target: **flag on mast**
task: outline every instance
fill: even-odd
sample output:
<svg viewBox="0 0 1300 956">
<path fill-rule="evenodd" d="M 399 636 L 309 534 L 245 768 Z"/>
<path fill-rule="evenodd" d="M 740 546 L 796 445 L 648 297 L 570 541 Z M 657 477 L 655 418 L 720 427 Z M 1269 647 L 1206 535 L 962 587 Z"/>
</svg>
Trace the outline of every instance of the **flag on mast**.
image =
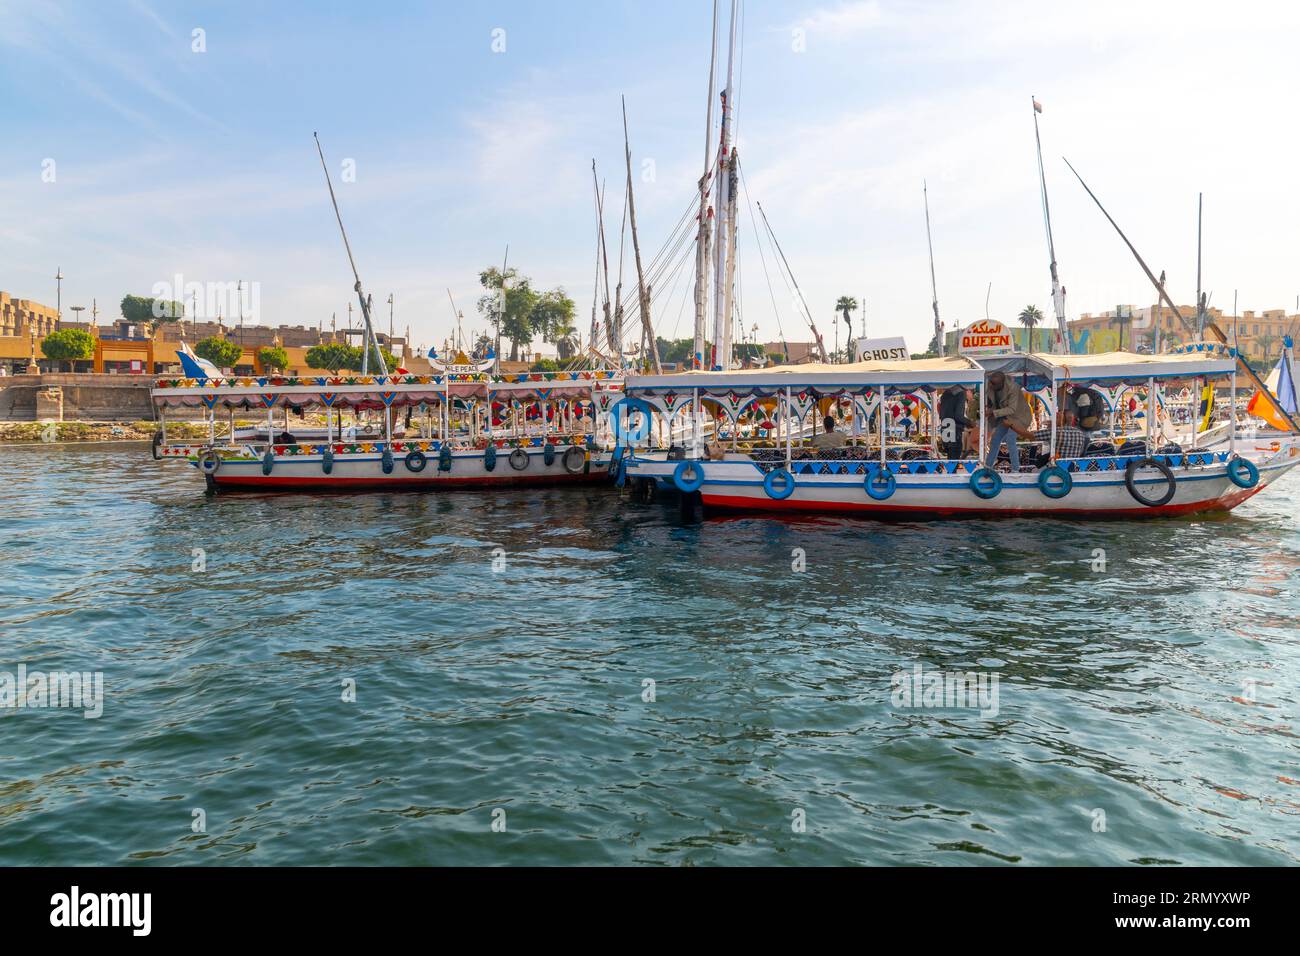
<svg viewBox="0 0 1300 956">
<path fill-rule="evenodd" d="M 1043 110 L 1041 103 L 1034 98 L 1032 101 L 1034 111 L 1041 114 Z"/>
</svg>

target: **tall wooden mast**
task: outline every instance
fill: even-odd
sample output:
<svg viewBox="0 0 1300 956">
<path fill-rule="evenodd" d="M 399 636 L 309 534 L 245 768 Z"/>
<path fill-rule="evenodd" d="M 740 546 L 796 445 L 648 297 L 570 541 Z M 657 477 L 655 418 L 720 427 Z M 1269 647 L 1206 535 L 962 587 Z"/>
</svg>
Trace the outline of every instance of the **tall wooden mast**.
<svg viewBox="0 0 1300 956">
<path fill-rule="evenodd" d="M 625 97 L 622 102 L 625 143 L 625 154 L 627 170 L 627 196 L 629 216 L 629 223 L 632 235 L 635 262 L 637 270 L 639 308 L 645 346 L 644 356 L 649 357 L 654 374 L 661 374 L 662 370 L 650 310 L 651 298 L 650 289 L 645 283 L 636 224 L 630 145 L 628 135 Z"/>
<path fill-rule="evenodd" d="M 712 163 L 712 123 L 717 44 L 718 0 L 713 1 L 711 53 L 708 88 L 704 167 L 699 183 L 699 204 L 697 238 L 695 288 L 695 318 L 693 350 L 691 368 L 696 369 L 706 368 L 705 343 L 708 284 L 707 269 L 711 234 L 708 209 L 709 176 Z"/>
<path fill-rule="evenodd" d="M 731 119 L 733 111 L 733 86 L 738 5 L 739 0 L 732 0 L 728 50 L 727 80 L 721 98 L 721 130 L 715 177 L 716 181 L 714 268 L 714 369 L 726 370 L 730 368 L 731 289 L 727 281 L 732 253 L 731 240 L 733 233 L 729 221 L 733 210 L 731 193 L 732 179 Z"/>
<path fill-rule="evenodd" d="M 1035 98 L 1031 96 L 1031 101 L 1034 124 L 1038 164 L 1040 175 L 1040 189 L 1049 255 L 1049 265 L 1052 284 L 1052 300 L 1057 323 L 1057 335 L 1054 352 L 1064 354 L 1070 351 L 1065 305 L 1065 291 L 1060 282 L 1052 232 L 1049 206 L 1037 116 L 1041 111 L 1042 107 Z"/>
<path fill-rule="evenodd" d="M 937 289 L 928 205 L 928 185 L 923 180 L 923 190 L 929 259 L 932 283 L 932 306 L 934 318 L 934 337 L 936 344 L 937 355 L 941 358 L 944 354 L 943 325 L 941 321 L 937 297 Z"/>
</svg>

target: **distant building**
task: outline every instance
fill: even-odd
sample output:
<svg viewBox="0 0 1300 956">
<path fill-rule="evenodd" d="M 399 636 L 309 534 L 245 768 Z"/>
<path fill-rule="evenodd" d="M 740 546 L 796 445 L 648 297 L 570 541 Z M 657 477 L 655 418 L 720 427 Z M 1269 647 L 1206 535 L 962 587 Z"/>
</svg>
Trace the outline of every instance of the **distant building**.
<svg viewBox="0 0 1300 956">
<path fill-rule="evenodd" d="M 39 339 L 57 329 L 58 314 L 56 309 L 30 300 L 12 298 L 9 293 L 0 290 L 0 336 L 30 336 L 30 329 L 34 329 Z"/>
<path fill-rule="evenodd" d="M 762 348 L 774 364 L 804 364 L 820 360 L 819 353 L 815 342 L 785 342 L 778 341 L 765 343 Z"/>
<path fill-rule="evenodd" d="M 1168 351 L 1197 337 L 1187 330 L 1169 307 L 1153 305 L 1149 307 L 1123 306 L 1097 314 L 1086 313 L 1068 323 L 1075 351 L 1097 353 L 1122 348 L 1132 351 Z M 1247 358 L 1263 361 L 1275 359 L 1280 355 L 1284 335 L 1295 336 L 1300 329 L 1300 315 L 1288 315 L 1284 309 L 1267 310 L 1258 314 L 1251 310 L 1244 311 L 1236 318 L 1210 306 L 1206 314 Z M 1179 304 L 1178 310 L 1188 323 L 1196 322 L 1196 306 Z"/>
</svg>

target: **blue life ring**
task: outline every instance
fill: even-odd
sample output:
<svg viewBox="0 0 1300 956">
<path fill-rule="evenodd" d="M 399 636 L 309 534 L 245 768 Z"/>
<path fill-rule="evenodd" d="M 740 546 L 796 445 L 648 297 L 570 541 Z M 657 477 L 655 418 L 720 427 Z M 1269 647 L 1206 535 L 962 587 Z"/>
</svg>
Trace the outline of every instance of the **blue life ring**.
<svg viewBox="0 0 1300 956">
<path fill-rule="evenodd" d="M 206 476 L 214 475 L 220 467 L 221 463 L 221 459 L 218 453 L 214 450 L 210 450 L 203 455 L 199 461 L 199 466 L 202 473 Z"/>
<path fill-rule="evenodd" d="M 497 450 L 495 445 L 489 442 L 484 453 L 484 467 L 489 472 L 493 471 L 497 462 Z"/>
<path fill-rule="evenodd" d="M 273 451 L 267 450 L 262 459 L 261 468 L 263 475 L 270 475 L 274 466 L 275 458 Z"/>
<path fill-rule="evenodd" d="M 1232 483 L 1243 489 L 1253 488 L 1259 482 L 1259 474 L 1257 466 L 1246 458 L 1236 457 L 1228 462 L 1227 469 L 1227 476 Z"/>
<path fill-rule="evenodd" d="M 894 474 L 887 469 L 877 467 L 869 471 L 864 480 L 863 485 L 868 496 L 875 500 L 886 500 L 895 492 L 897 483 Z"/>
<path fill-rule="evenodd" d="M 996 497 L 1002 489 L 1003 483 L 1001 476 L 990 468 L 980 467 L 971 474 L 969 484 L 972 491 L 977 497 L 986 500 Z"/>
<path fill-rule="evenodd" d="M 703 483 L 705 478 L 703 466 L 701 462 L 689 460 L 684 460 L 677 465 L 673 473 L 673 482 L 682 493 L 691 493 L 699 490 Z M 685 479 L 685 472 L 689 469 L 693 470 L 696 477 L 692 479 Z"/>
<path fill-rule="evenodd" d="M 1073 481 L 1072 476 L 1061 466 L 1053 464 L 1043 469 L 1040 473 L 1037 480 L 1040 491 L 1047 497 L 1053 499 L 1061 499 L 1068 495 L 1072 489 Z"/>
<path fill-rule="evenodd" d="M 442 472 L 450 472 L 452 469 L 452 453 L 449 445 L 443 444 L 440 449 L 439 453 L 438 470 Z"/>
<path fill-rule="evenodd" d="M 327 447 L 322 456 L 322 470 L 324 474 L 330 474 L 334 465 L 335 457 L 333 450 Z"/>
<path fill-rule="evenodd" d="M 381 468 L 384 474 L 391 474 L 394 467 L 394 457 L 391 448 L 386 447 L 381 455 Z"/>
<path fill-rule="evenodd" d="M 789 497 L 795 489 L 795 480 L 788 470 L 781 468 L 767 473 L 763 480 L 763 487 L 766 494 L 774 500 L 783 500 Z M 782 482 L 780 491 L 776 487 L 778 480 Z"/>
</svg>

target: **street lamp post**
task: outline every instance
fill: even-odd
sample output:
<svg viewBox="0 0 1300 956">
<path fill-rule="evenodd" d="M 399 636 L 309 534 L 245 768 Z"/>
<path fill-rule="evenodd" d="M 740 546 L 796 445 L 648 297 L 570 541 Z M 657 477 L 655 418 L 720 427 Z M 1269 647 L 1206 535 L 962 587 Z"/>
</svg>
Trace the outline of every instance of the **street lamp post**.
<svg viewBox="0 0 1300 956">
<path fill-rule="evenodd" d="M 61 283 L 64 277 L 61 271 L 61 267 L 56 268 L 56 325 L 61 322 Z"/>
</svg>

